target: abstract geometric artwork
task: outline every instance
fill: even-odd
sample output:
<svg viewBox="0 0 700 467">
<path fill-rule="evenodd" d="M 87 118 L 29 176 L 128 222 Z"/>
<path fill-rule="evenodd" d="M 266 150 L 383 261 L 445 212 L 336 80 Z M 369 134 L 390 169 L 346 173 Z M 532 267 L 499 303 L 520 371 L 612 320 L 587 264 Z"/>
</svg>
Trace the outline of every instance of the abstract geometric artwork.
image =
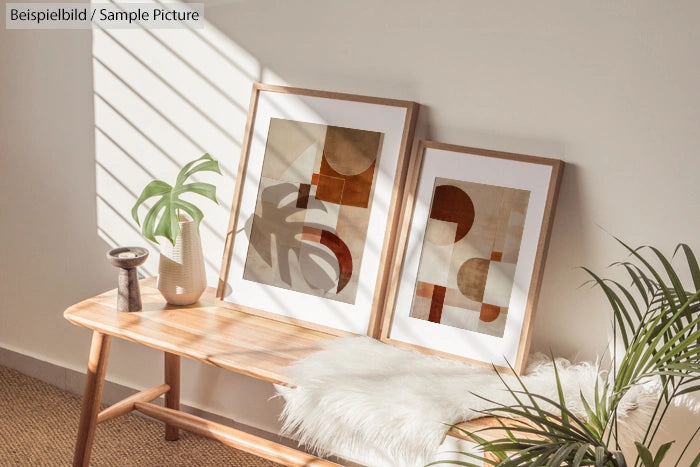
<svg viewBox="0 0 700 467">
<path fill-rule="evenodd" d="M 378 132 L 276 118 L 272 118 L 270 122 L 243 277 L 247 280 L 352 304 L 355 300 L 359 282 L 359 271 L 364 250 L 371 205 L 383 135 Z"/>
<path fill-rule="evenodd" d="M 377 336 L 393 258 L 393 244 L 400 218 L 400 198 L 408 173 L 409 158 L 419 105 L 410 101 L 254 83 L 234 189 L 216 298 L 220 306 L 333 335 L 355 334 Z"/>
<path fill-rule="evenodd" d="M 409 174 L 411 184 L 404 195 L 402 210 L 406 213 L 397 242 L 397 254 L 393 268 L 380 337 L 382 341 L 445 357 L 452 357 L 479 364 L 493 365 L 501 370 L 519 373 L 524 370 L 544 267 L 546 252 L 563 165 L 561 160 L 420 140 L 414 152 L 413 169 Z"/>
<path fill-rule="evenodd" d="M 503 336 L 530 193 L 525 190 L 440 178 L 436 178 L 418 268 L 418 274 L 410 317 L 499 337 Z"/>
</svg>

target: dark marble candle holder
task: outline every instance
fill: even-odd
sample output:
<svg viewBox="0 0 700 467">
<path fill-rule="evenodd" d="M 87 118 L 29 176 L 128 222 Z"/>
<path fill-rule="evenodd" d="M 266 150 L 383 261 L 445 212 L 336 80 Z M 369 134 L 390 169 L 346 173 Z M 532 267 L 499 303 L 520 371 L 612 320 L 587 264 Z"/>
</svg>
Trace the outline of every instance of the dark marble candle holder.
<svg viewBox="0 0 700 467">
<path fill-rule="evenodd" d="M 138 277 L 136 268 L 145 262 L 149 254 L 147 249 L 140 247 L 120 247 L 111 250 L 107 253 L 107 257 L 111 264 L 119 269 L 117 307 L 118 311 L 127 312 L 141 311 L 142 307 Z"/>
</svg>

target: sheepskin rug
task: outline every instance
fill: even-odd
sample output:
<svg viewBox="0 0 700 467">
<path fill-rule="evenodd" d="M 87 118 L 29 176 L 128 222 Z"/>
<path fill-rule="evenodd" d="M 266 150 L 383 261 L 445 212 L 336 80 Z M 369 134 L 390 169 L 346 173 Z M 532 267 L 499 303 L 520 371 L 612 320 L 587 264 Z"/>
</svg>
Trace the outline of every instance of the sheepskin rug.
<svg viewBox="0 0 700 467">
<path fill-rule="evenodd" d="M 434 459 L 450 425 L 482 416 L 479 411 L 493 406 L 478 395 L 509 405 L 513 400 L 493 370 L 435 357 L 397 348 L 366 337 L 349 337 L 330 341 L 324 349 L 289 367 L 287 372 L 294 387 L 277 386 L 278 392 L 286 401 L 282 416 L 284 433 L 321 455 L 332 454 L 371 466 L 413 466 L 424 465 Z M 556 360 L 568 405 L 573 412 L 585 416 L 585 410 L 580 400 L 580 391 L 591 402 L 596 379 L 600 378 L 595 365 L 586 363 L 573 365 L 565 360 Z M 623 401 L 620 420 L 629 436 L 635 439 L 638 425 L 645 426 L 657 396 L 635 389 Z M 558 399 L 553 368 L 550 358 L 540 355 L 532 357 L 523 380 L 530 391 L 554 400 Z M 520 388 L 514 377 L 504 376 L 512 388 Z"/>
</svg>

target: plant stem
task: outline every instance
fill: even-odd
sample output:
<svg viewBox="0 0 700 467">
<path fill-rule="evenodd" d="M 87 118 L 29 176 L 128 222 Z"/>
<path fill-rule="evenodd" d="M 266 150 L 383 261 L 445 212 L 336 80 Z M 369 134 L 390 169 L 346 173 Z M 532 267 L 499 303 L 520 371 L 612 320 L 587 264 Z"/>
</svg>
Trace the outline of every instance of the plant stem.
<svg viewBox="0 0 700 467">
<path fill-rule="evenodd" d="M 677 467 L 693 440 L 700 430 L 700 426 L 699 426 L 694 433 L 690 438 L 679 456 L 677 461 L 674 467 Z"/>
<path fill-rule="evenodd" d="M 613 333 L 614 331 L 613 342 L 614 347 L 613 356 L 613 376 L 616 380 L 617 376 L 617 364 L 616 353 L 617 349 L 616 345 L 617 339 L 617 320 L 613 319 Z M 618 431 L 617 408 L 618 404 L 616 403 L 614 407 L 613 414 L 614 419 L 613 422 L 613 426 L 616 450 L 620 449 L 618 441 Z M 606 446 L 608 445 L 606 442 Z M 609 443 L 609 436 L 608 441 Z"/>
<path fill-rule="evenodd" d="M 659 417 L 655 427 L 648 440 L 647 439 L 647 435 L 645 435 L 644 442 L 649 445 L 651 444 L 661 425 L 661 421 L 664 417 L 667 411 L 671 401 L 674 399 L 679 388 L 682 383 L 683 379 L 679 378 L 674 386 L 673 390 L 669 399 L 665 403 L 664 407 Z M 652 425 L 654 418 L 652 416 L 652 423 L 651 422 L 647 431 L 648 432 Z M 661 397 L 658 401 L 661 402 Z M 666 384 L 664 388 L 665 390 Z M 656 409 L 655 412 L 656 415 Z"/>
</svg>

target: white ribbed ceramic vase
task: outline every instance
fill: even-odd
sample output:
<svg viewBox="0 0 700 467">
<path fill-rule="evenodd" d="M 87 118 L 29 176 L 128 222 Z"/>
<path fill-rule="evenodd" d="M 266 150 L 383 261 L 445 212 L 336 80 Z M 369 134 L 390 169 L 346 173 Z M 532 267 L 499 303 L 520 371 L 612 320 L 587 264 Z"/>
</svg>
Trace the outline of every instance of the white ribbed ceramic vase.
<svg viewBox="0 0 700 467">
<path fill-rule="evenodd" d="M 162 241 L 157 284 L 158 289 L 169 304 L 176 305 L 187 305 L 195 303 L 202 294 L 206 287 L 206 277 L 200 236 L 193 220 L 181 218 L 179 224 L 181 231 L 177 238 L 174 246 L 167 240 Z"/>
</svg>

